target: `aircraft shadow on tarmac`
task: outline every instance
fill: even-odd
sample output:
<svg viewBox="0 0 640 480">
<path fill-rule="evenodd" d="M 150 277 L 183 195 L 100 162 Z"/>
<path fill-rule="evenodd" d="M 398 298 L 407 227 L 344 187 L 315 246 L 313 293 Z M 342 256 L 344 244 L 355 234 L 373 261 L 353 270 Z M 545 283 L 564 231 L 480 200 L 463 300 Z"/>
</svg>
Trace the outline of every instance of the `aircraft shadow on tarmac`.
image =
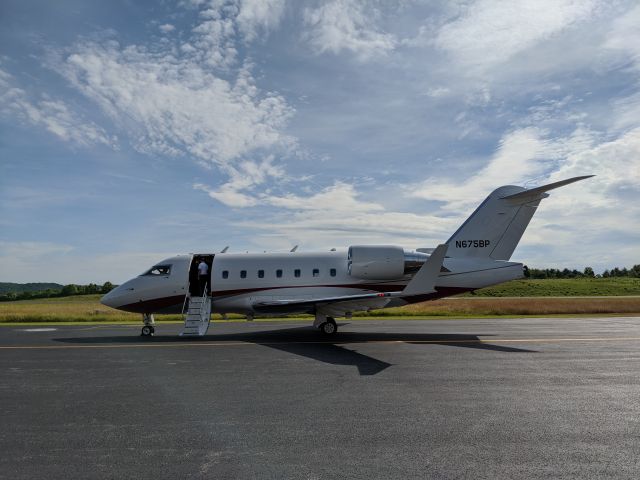
<svg viewBox="0 0 640 480">
<path fill-rule="evenodd" d="M 532 350 L 489 344 L 479 339 L 480 335 L 468 334 L 445 334 L 374 332 L 340 332 L 333 338 L 321 337 L 315 329 L 305 326 L 301 327 L 271 329 L 258 332 L 253 332 L 210 334 L 204 337 L 184 338 L 177 336 L 159 336 L 148 338 L 132 335 L 59 338 L 53 340 L 60 342 L 78 344 L 140 344 L 157 343 L 212 342 L 218 343 L 231 342 L 243 342 L 257 344 L 334 365 L 349 365 L 357 367 L 360 375 L 376 375 L 393 364 L 376 359 L 345 347 L 343 344 L 374 343 L 379 342 L 398 342 L 425 345 L 442 345 L 510 353 L 536 353 Z M 493 335 L 481 335 L 484 337 Z"/>
</svg>

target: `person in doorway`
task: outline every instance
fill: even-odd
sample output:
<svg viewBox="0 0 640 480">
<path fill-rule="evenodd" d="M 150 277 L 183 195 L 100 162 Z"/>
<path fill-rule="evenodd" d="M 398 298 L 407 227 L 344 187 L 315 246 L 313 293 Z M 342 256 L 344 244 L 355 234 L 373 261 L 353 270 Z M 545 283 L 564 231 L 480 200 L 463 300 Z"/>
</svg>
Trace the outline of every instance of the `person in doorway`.
<svg viewBox="0 0 640 480">
<path fill-rule="evenodd" d="M 205 289 L 207 284 L 208 274 L 208 270 L 209 268 L 203 257 L 198 265 L 198 281 L 200 294 L 203 295 L 205 294 Z"/>
</svg>

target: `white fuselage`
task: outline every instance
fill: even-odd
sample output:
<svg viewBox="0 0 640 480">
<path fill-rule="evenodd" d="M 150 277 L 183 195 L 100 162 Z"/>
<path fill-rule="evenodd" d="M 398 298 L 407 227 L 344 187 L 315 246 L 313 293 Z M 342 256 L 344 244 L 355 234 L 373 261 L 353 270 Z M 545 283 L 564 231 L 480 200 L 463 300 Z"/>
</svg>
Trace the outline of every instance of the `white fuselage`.
<svg viewBox="0 0 640 480">
<path fill-rule="evenodd" d="M 299 312 L 313 313 L 308 307 L 272 309 L 268 312 L 262 311 L 255 305 L 282 300 L 301 301 L 378 292 L 400 292 L 412 278 L 413 273 L 403 274 L 397 278 L 383 280 L 355 278 L 351 275 L 346 250 L 314 253 L 294 252 L 282 253 L 234 254 L 226 253 L 195 255 L 180 255 L 166 259 L 155 266 L 168 267 L 168 273 L 161 269 L 153 274 L 153 269 L 124 283 L 102 298 L 102 302 L 106 305 L 123 310 L 142 313 L 167 312 L 180 312 L 193 285 L 193 259 L 205 256 L 212 258 L 207 293 L 212 299 L 212 312 L 223 313 L 239 313 L 247 315 L 267 313 L 272 315 Z M 473 258 L 445 258 L 441 272 L 437 279 L 436 292 L 407 298 L 396 297 L 374 305 L 375 308 L 395 306 L 449 296 L 522 277 L 522 263 Z M 370 304 L 361 308 L 356 305 L 353 310 L 365 310 L 372 308 Z"/>
<path fill-rule="evenodd" d="M 103 304 L 119 309 L 143 314 L 142 337 L 154 334 L 152 313 L 184 312 L 187 306 L 183 336 L 202 336 L 206 333 L 212 313 L 242 313 L 249 319 L 257 315 L 279 315 L 293 313 L 307 313 L 315 316 L 313 325 L 326 335 L 336 334 L 338 327 L 335 317 L 350 317 L 352 312 L 398 306 L 454 295 L 523 277 L 523 265 L 509 260 L 541 201 L 549 196 L 548 191 L 585 179 L 590 176 L 579 176 L 528 189 L 511 185 L 504 185 L 492 191 L 447 241 L 432 249 L 407 250 L 396 245 L 351 245 L 348 250 L 310 253 L 289 252 L 285 253 L 238 254 L 219 253 L 215 254 L 181 255 L 170 258 L 154 266 L 148 271 L 116 288 L 102 298 Z"/>
</svg>

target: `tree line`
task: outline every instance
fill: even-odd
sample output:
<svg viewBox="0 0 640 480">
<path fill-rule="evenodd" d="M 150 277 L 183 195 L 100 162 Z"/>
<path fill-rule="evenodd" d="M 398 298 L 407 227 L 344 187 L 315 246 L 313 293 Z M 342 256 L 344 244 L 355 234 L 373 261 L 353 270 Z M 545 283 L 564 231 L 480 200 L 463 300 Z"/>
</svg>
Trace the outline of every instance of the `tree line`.
<svg viewBox="0 0 640 480">
<path fill-rule="evenodd" d="M 64 297 L 78 295 L 101 294 L 106 294 L 116 286 L 108 281 L 101 285 L 91 283 L 87 285 L 69 284 L 64 286 L 60 289 L 47 289 L 39 291 L 10 292 L 0 295 L 0 301 L 7 301 L 49 298 Z"/>
<path fill-rule="evenodd" d="M 567 268 L 561 269 L 540 269 L 524 267 L 524 274 L 526 278 L 537 279 L 575 278 L 600 278 L 623 277 L 640 278 L 640 263 L 630 268 L 622 267 L 624 268 L 615 267 L 611 269 L 607 269 L 601 274 L 595 274 L 594 270 L 590 267 L 585 267 L 583 271 L 575 270 L 577 269 L 570 270 Z"/>
</svg>

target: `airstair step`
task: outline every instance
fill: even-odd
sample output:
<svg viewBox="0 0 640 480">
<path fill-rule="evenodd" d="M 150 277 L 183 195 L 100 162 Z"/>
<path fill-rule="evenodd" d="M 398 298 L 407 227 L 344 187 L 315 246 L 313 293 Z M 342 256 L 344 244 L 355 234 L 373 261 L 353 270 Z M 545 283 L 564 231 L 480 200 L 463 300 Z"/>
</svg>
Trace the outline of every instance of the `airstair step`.
<svg viewBox="0 0 640 480">
<path fill-rule="evenodd" d="M 208 297 L 192 297 L 189 301 L 189 306 L 185 315 L 184 316 L 184 328 L 180 335 L 182 336 L 197 337 L 201 337 L 205 335 L 210 324 L 211 308 L 211 299 Z"/>
</svg>

